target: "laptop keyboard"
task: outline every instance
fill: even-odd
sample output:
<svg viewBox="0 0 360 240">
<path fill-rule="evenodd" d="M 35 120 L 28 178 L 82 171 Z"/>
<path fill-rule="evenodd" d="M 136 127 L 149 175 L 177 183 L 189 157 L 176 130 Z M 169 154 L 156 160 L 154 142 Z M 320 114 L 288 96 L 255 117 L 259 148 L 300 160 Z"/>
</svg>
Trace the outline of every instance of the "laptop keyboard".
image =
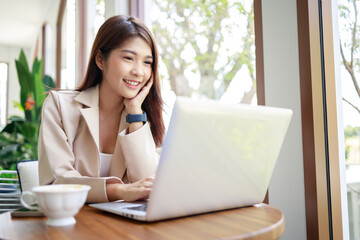
<svg viewBox="0 0 360 240">
<path fill-rule="evenodd" d="M 132 210 L 142 211 L 146 212 L 147 206 L 147 204 L 142 204 L 142 205 L 131 207 L 126 208 Z"/>
</svg>

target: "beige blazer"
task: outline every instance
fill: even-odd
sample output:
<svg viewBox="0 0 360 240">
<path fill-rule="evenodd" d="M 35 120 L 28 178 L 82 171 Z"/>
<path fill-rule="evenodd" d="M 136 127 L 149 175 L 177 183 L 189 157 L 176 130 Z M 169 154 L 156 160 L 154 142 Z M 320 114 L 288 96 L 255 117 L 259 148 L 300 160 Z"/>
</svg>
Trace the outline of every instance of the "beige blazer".
<svg viewBox="0 0 360 240">
<path fill-rule="evenodd" d="M 91 185 L 91 189 L 87 198 L 87 202 L 104 202 L 108 201 L 106 190 L 106 183 L 131 183 L 154 175 L 158 164 L 159 154 L 153 139 L 149 124 L 148 122 L 141 128 L 130 134 L 126 134 L 128 126 L 125 119 L 126 114 L 125 107 L 122 112 L 119 129 L 114 129 L 118 134 L 110 170 L 110 177 L 100 177 L 99 142 L 99 88 L 97 86 L 81 92 L 75 91 L 51 91 L 44 102 L 42 110 L 42 121 L 39 134 L 38 152 L 39 164 L 39 179 L 41 185 L 48 184 L 57 184 L 70 183 Z"/>
</svg>

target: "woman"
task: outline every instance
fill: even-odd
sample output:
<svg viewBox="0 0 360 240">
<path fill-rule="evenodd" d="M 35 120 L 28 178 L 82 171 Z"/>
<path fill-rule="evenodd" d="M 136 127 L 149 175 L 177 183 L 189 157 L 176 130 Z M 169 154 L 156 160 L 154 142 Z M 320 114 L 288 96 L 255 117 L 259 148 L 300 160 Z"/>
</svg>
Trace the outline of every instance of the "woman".
<svg viewBox="0 0 360 240">
<path fill-rule="evenodd" d="M 164 126 L 162 116 L 162 102 L 158 70 L 158 55 L 155 42 L 149 30 L 138 19 L 131 17 L 116 16 L 107 20 L 98 31 L 93 45 L 85 79 L 81 86 L 75 91 L 51 91 L 44 102 L 42 112 L 42 122 L 39 135 L 39 170 L 40 184 L 52 184 L 73 183 L 90 185 L 91 189 L 88 195 L 87 202 L 102 202 L 120 200 L 132 201 L 147 198 L 151 190 L 153 179 L 158 162 L 159 156 L 157 149 L 161 144 L 164 136 Z"/>
</svg>

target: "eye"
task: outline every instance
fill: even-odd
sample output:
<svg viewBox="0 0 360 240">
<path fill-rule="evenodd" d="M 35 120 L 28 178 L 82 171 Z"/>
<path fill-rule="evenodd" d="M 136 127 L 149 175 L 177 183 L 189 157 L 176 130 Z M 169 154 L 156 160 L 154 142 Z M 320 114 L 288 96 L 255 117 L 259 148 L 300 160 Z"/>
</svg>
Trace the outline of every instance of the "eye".
<svg viewBox="0 0 360 240">
<path fill-rule="evenodd" d="M 147 65 L 152 65 L 152 61 L 145 61 L 144 64 Z"/>
<path fill-rule="evenodd" d="M 133 60 L 133 58 L 128 56 L 125 56 L 124 59 L 131 61 Z"/>
</svg>

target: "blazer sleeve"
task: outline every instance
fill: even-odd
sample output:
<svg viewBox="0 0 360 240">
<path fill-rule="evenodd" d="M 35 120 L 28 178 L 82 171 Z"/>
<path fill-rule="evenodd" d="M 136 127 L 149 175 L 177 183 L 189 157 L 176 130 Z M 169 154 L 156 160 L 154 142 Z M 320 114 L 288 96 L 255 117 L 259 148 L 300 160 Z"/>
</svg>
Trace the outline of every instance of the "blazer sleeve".
<svg viewBox="0 0 360 240">
<path fill-rule="evenodd" d="M 123 130 L 119 135 L 121 147 L 125 159 L 125 163 L 127 170 L 127 175 L 130 182 L 135 182 L 146 178 L 155 175 L 159 160 L 159 155 L 160 149 L 156 147 L 151 131 L 148 121 L 144 126 L 130 134 L 126 134 L 128 129 Z"/>
<path fill-rule="evenodd" d="M 88 194 L 87 198 L 87 202 L 107 202 L 108 200 L 106 192 L 106 183 L 122 182 L 119 178 L 113 177 L 104 178 L 98 177 L 82 176 L 74 167 L 75 158 L 71 144 L 68 140 L 68 137 L 64 129 L 62 116 L 58 96 L 56 92 L 51 92 L 45 100 L 42 109 L 42 122 L 40 128 L 38 146 L 39 174 L 39 181 L 41 185 L 50 184 L 82 184 L 89 185 L 91 189 Z"/>
</svg>

